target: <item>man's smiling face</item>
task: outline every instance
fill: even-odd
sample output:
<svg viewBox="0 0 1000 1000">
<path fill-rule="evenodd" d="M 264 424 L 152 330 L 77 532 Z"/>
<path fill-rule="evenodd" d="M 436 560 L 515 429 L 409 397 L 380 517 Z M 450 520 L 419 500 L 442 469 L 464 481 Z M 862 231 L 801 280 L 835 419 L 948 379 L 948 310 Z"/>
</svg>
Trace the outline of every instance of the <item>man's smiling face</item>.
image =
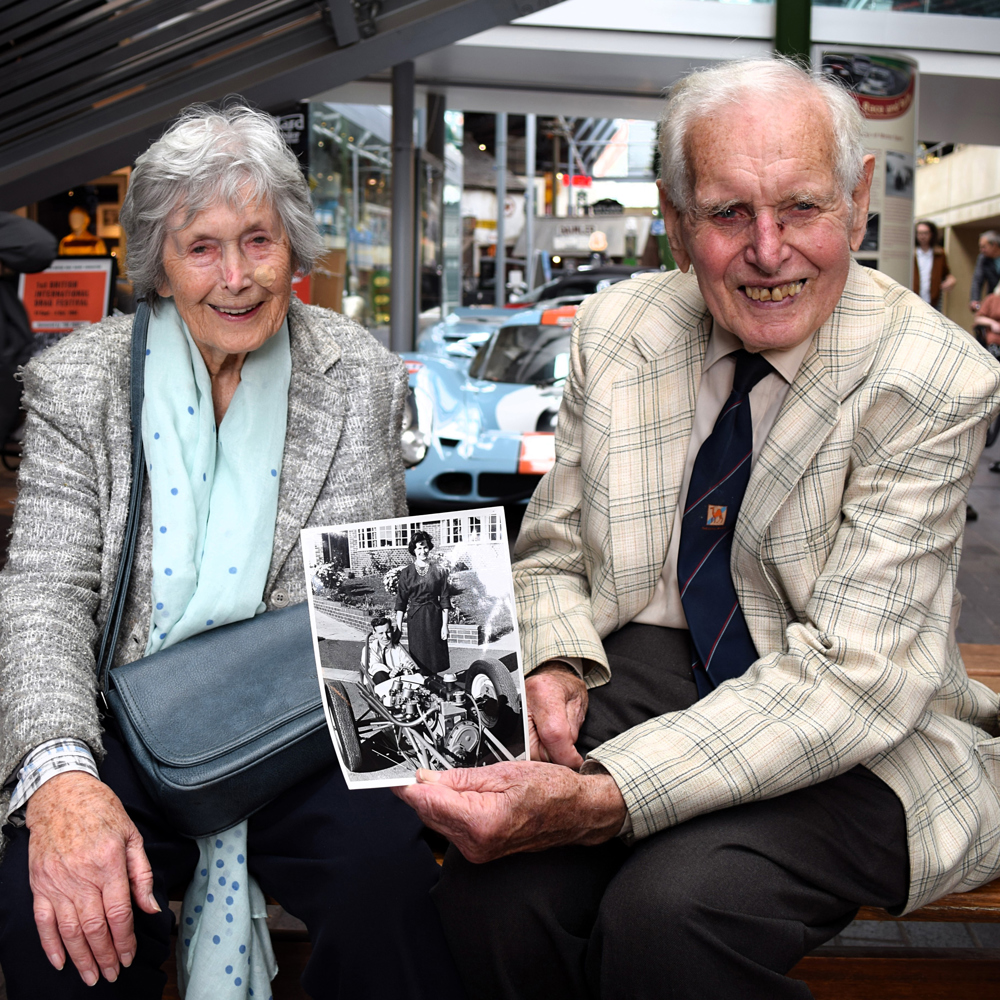
<svg viewBox="0 0 1000 1000">
<path fill-rule="evenodd" d="M 865 231 L 874 157 L 866 157 L 864 177 L 851 197 L 843 197 L 834 175 L 835 152 L 827 110 L 821 99 L 802 89 L 781 102 L 750 96 L 740 105 L 727 106 L 693 123 L 687 138 L 688 165 L 693 179 L 692 210 L 679 213 L 661 191 L 661 204 L 675 258 L 683 270 L 693 264 L 703 296 L 715 320 L 739 338 L 748 350 L 788 349 L 804 341 L 830 316 L 845 286 L 852 247 L 858 248 Z"/>
</svg>

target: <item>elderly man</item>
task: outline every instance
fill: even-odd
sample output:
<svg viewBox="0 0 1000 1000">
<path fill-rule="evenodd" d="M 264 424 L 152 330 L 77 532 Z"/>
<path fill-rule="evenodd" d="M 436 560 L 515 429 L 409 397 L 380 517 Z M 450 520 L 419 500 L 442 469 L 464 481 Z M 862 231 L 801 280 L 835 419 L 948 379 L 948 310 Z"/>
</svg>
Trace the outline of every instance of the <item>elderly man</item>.
<svg viewBox="0 0 1000 1000">
<path fill-rule="evenodd" d="M 809 989 L 784 975 L 804 954 L 842 930 L 863 903 L 908 910 L 950 890 L 975 887 L 1000 871 L 997 696 L 966 676 L 953 634 L 959 600 L 955 588 L 965 504 L 990 415 L 1000 406 L 1000 368 L 963 333 L 908 290 L 850 260 L 864 235 L 874 163 L 864 152 L 862 123 L 850 95 L 786 62 L 765 59 L 694 74 L 675 86 L 661 126 L 662 208 L 679 272 L 644 276 L 593 297 L 580 310 L 558 430 L 556 465 L 537 491 L 523 523 L 515 572 L 537 761 L 434 774 L 399 793 L 454 843 L 436 896 L 453 950 L 474 998 L 804 998 Z"/>
<path fill-rule="evenodd" d="M 1000 235 L 992 229 L 981 234 L 979 238 L 979 254 L 976 261 L 970 292 L 970 311 L 979 312 L 983 296 L 983 289 L 985 284 L 987 296 L 992 293 L 1000 281 Z"/>
</svg>

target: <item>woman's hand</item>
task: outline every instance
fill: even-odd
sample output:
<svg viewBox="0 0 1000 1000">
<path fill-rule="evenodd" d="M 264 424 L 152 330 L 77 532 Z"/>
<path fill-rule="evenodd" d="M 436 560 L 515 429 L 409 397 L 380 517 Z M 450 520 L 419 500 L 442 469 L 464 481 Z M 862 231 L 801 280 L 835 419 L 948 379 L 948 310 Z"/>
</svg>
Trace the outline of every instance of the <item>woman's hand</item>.
<svg viewBox="0 0 1000 1000">
<path fill-rule="evenodd" d="M 87 986 L 95 985 L 101 973 L 110 983 L 116 981 L 121 966 L 129 967 L 136 952 L 130 893 L 140 908 L 149 914 L 161 911 L 152 893 L 153 877 L 139 833 L 111 788 L 85 772 L 66 772 L 47 781 L 28 800 L 25 823 L 29 829 L 29 878 L 34 898 L 34 915 L 43 949 L 54 968 L 63 969 L 67 952 Z"/>
</svg>

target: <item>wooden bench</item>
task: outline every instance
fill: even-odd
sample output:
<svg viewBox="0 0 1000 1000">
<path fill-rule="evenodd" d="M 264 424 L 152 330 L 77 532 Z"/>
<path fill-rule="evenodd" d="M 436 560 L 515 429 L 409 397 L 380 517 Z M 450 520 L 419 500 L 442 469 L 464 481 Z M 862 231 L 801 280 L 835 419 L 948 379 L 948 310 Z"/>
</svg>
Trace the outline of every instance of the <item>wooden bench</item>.
<svg viewBox="0 0 1000 1000">
<path fill-rule="evenodd" d="M 816 1000 L 932 1000 L 965 1000 L 977 993 L 986 996 L 986 988 L 1000 983 L 1000 949 L 923 949 L 876 947 L 826 948 L 803 959 L 789 975 L 807 983 Z M 1000 878 L 973 891 L 950 894 L 902 917 L 893 917 L 885 911 L 874 907 L 862 907 L 857 916 L 858 920 L 1000 923 Z"/>
</svg>

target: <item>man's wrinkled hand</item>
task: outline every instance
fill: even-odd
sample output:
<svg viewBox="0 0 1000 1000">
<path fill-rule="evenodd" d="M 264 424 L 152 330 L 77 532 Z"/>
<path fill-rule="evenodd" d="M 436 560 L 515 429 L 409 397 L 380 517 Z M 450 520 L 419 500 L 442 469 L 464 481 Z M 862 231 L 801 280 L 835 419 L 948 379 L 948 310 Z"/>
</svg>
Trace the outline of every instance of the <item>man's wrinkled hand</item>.
<svg viewBox="0 0 1000 1000">
<path fill-rule="evenodd" d="M 529 761 L 520 761 L 477 768 L 456 769 L 440 772 L 418 770 L 414 785 L 393 788 L 394 793 L 414 808 L 424 823 L 449 839 L 470 862 L 481 863 L 519 852 L 536 851 L 569 844 L 594 845 L 610 840 L 620 832 L 626 813 L 625 803 L 613 779 L 607 774 L 581 775 L 563 766 Z"/>
<path fill-rule="evenodd" d="M 109 787 L 85 772 L 66 772 L 47 781 L 28 800 L 25 823 L 29 829 L 29 879 L 34 898 L 34 916 L 43 948 L 54 968 L 63 969 L 67 952 L 86 984 L 95 985 L 101 973 L 112 983 L 118 976 L 121 966 L 130 966 L 136 952 L 130 892 L 139 907 L 147 913 L 160 912 L 152 891 L 153 879 L 140 834 Z"/>
<path fill-rule="evenodd" d="M 585 683 L 574 671 L 560 664 L 543 664 L 528 676 L 525 681 L 529 727 L 530 755 L 533 760 L 556 763 L 578 770 L 584 759 L 574 747 L 588 707 L 588 695 Z"/>
</svg>

